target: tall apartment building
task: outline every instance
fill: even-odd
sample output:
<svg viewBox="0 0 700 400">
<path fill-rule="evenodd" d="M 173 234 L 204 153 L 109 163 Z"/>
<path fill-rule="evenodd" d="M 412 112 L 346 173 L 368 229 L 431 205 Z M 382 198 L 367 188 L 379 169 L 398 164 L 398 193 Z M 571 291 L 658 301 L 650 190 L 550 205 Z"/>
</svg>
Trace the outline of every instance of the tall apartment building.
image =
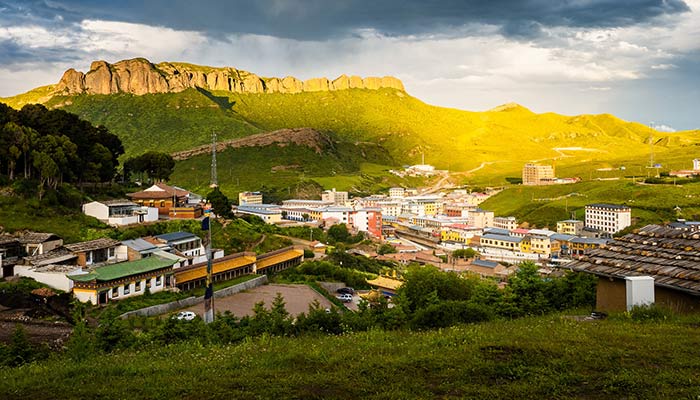
<svg viewBox="0 0 700 400">
<path fill-rule="evenodd" d="M 615 233 L 620 231 L 631 225 L 631 211 L 630 207 L 621 205 L 605 204 L 591 204 L 585 206 L 585 227 L 599 230 L 610 233 Z"/>
<path fill-rule="evenodd" d="M 331 202 L 336 205 L 345 206 L 348 201 L 348 192 L 344 191 L 338 191 L 334 188 L 331 190 L 327 190 L 322 193 L 322 201 L 327 202 Z"/>
<path fill-rule="evenodd" d="M 493 226 L 496 228 L 510 230 L 508 231 L 517 229 L 518 224 L 516 218 L 512 216 L 507 217 L 493 217 Z"/>
<path fill-rule="evenodd" d="M 239 192 L 239 204 L 263 204 L 263 196 L 261 192 Z"/>
<path fill-rule="evenodd" d="M 539 185 L 545 183 L 542 181 L 551 180 L 555 179 L 555 171 L 553 166 L 549 165 L 543 165 L 528 163 L 523 167 L 522 176 L 523 185 Z"/>
</svg>

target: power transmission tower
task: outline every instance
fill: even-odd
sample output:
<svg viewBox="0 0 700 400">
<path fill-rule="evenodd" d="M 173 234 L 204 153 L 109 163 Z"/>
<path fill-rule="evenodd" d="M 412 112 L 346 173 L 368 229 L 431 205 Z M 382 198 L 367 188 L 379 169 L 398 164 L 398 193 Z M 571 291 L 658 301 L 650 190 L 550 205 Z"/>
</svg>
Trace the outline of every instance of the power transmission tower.
<svg viewBox="0 0 700 400">
<path fill-rule="evenodd" d="M 212 150 L 211 173 L 211 182 L 210 187 L 215 188 L 213 187 L 218 187 L 217 167 L 216 154 L 216 146 L 217 138 L 216 133 L 212 133 L 212 145 L 211 150 Z"/>
</svg>

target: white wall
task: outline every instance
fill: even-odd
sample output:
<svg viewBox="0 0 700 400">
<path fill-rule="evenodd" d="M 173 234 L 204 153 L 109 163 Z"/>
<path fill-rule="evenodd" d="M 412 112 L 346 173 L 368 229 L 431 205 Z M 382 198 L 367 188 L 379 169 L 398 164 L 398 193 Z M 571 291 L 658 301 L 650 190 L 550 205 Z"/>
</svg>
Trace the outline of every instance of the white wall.
<svg viewBox="0 0 700 400">
<path fill-rule="evenodd" d="M 15 275 L 31 278 L 37 281 L 45 284 L 53 288 L 68 292 L 73 288 L 73 281 L 68 278 L 66 273 L 54 272 L 37 272 L 33 267 L 22 265 L 15 265 Z"/>
<path fill-rule="evenodd" d="M 92 201 L 94 202 L 84 204 L 82 208 L 83 208 L 83 213 L 89 216 L 91 216 L 101 220 L 107 220 L 109 217 L 109 210 L 107 206 L 97 201 Z"/>
</svg>

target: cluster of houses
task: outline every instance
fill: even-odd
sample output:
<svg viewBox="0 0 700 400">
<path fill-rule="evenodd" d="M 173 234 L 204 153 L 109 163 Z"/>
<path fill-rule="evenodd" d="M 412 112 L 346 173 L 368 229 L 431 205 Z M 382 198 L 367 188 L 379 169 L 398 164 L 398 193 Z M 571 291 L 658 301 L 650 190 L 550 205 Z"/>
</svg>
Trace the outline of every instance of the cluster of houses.
<svg viewBox="0 0 700 400">
<path fill-rule="evenodd" d="M 95 201 L 84 204 L 82 208 L 84 214 L 94 217 L 103 222 L 113 226 L 121 226 L 144 223 L 153 222 L 166 218 L 193 219 L 200 218 L 203 214 L 202 197 L 186 190 L 175 186 L 170 186 L 164 183 L 157 183 L 144 190 L 128 194 L 129 199 L 118 199 L 102 201 Z"/>
<path fill-rule="evenodd" d="M 190 232 L 175 232 L 121 241 L 108 238 L 101 238 L 80 243 L 64 244 L 62 239 L 51 233 L 24 232 L 17 235 L 0 235 L 0 262 L 4 278 L 15 276 L 28 277 L 59 290 L 72 293 L 79 301 L 101 304 L 130 297 L 172 289 L 190 289 L 204 285 L 206 275 L 207 253 L 201 238 Z M 279 270 L 300 264 L 304 252 L 292 247 L 268 254 L 240 253 L 225 256 L 223 250 L 211 249 L 214 269 L 214 281 L 234 278 L 238 276 Z"/>
</svg>

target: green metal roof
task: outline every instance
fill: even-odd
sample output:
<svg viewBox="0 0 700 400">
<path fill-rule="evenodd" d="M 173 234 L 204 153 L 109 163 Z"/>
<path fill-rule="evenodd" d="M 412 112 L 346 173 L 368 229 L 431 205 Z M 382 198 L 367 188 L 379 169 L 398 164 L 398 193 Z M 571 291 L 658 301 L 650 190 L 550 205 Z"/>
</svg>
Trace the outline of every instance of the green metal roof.
<svg viewBox="0 0 700 400">
<path fill-rule="evenodd" d="M 134 261 L 119 263 L 95 268 L 94 270 L 87 274 L 79 275 L 71 275 L 67 277 L 73 280 L 81 282 L 89 282 L 95 280 L 98 282 L 103 282 L 115 280 L 123 278 L 169 267 L 175 264 L 177 260 L 168 260 L 153 256 Z"/>
</svg>

